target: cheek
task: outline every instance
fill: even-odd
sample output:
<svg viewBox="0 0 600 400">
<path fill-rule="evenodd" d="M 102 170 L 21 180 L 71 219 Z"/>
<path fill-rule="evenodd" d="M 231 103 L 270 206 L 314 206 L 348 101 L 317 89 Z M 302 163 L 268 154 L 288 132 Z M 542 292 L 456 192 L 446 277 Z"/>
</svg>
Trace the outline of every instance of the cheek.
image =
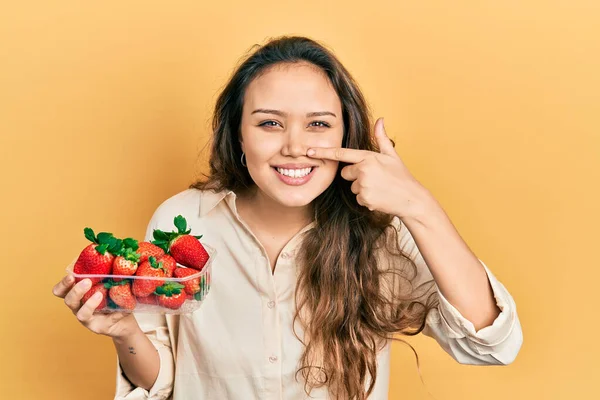
<svg viewBox="0 0 600 400">
<path fill-rule="evenodd" d="M 275 140 L 253 140 L 245 142 L 243 148 L 247 159 L 249 163 L 254 164 L 259 163 L 263 163 L 270 159 L 280 151 L 281 145 Z"/>
<path fill-rule="evenodd" d="M 342 143 L 343 133 L 341 132 L 330 132 L 327 134 L 319 135 L 315 135 L 308 140 L 308 147 L 341 147 Z"/>
</svg>

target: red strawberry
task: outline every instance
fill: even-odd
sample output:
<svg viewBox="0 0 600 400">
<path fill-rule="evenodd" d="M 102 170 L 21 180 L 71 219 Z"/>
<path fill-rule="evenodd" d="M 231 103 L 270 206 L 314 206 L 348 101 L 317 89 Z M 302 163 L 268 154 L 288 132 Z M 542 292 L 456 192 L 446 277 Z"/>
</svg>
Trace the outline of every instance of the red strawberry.
<svg viewBox="0 0 600 400">
<path fill-rule="evenodd" d="M 114 255 L 106 251 L 103 253 L 99 253 L 96 249 L 100 246 L 97 244 L 90 244 L 82 251 L 74 266 L 73 271 L 76 274 L 90 274 L 109 275 L 112 270 L 112 264 L 114 259 Z M 104 278 L 98 277 L 93 278 L 89 278 L 93 284 L 99 283 Z M 82 276 L 75 279 L 78 282 L 84 279 Z"/>
<path fill-rule="evenodd" d="M 140 263 L 147 261 L 150 256 L 154 256 L 156 258 L 162 257 L 165 253 L 163 249 L 149 242 L 139 242 L 137 252 L 140 256 Z"/>
<path fill-rule="evenodd" d="M 95 310 L 101 310 L 107 306 L 107 290 L 103 283 L 97 283 L 90 289 L 86 292 L 82 298 L 81 302 L 82 306 L 88 300 L 97 292 L 102 292 L 102 299 L 100 303 Z"/>
<path fill-rule="evenodd" d="M 199 240 L 202 236 L 197 236 L 189 235 L 191 229 L 187 230 L 187 223 L 184 217 L 180 215 L 174 218 L 174 223 L 177 228 L 177 232 L 173 231 L 168 233 L 160 230 L 154 230 L 153 235 L 155 239 L 152 243 L 160 247 L 172 256 L 178 263 L 190 268 L 202 270 L 208 260 L 209 256 L 204 247 Z"/>
<path fill-rule="evenodd" d="M 137 243 L 134 239 L 128 238 L 123 241 L 125 247 L 121 250 L 120 254 L 115 259 L 113 263 L 113 268 L 112 275 L 134 275 L 137 270 L 140 257 L 135 250 L 138 248 Z M 122 278 L 113 278 L 114 282 L 118 282 L 122 280 Z"/>
<path fill-rule="evenodd" d="M 136 305 L 136 300 L 132 292 L 130 284 L 128 281 L 121 281 L 113 284 L 109 291 L 109 296 L 113 302 L 121 308 L 127 310 L 131 310 L 135 309 Z"/>
<path fill-rule="evenodd" d="M 198 239 L 193 236 L 187 235 L 183 235 L 172 241 L 169 251 L 178 263 L 190 268 L 193 268 L 201 271 L 208 260 L 209 256 L 205 249 Z"/>
<path fill-rule="evenodd" d="M 150 256 L 148 260 L 140 264 L 136 272 L 136 276 L 145 277 L 158 277 L 162 278 L 166 276 L 166 272 L 163 266 L 162 262 L 157 262 L 153 256 Z M 165 280 L 156 280 L 139 278 L 141 279 L 133 279 L 132 292 L 137 297 L 146 297 L 153 293 L 155 289 L 163 284 Z"/>
<path fill-rule="evenodd" d="M 158 259 L 158 262 L 162 262 L 164 267 L 166 271 L 166 276 L 169 277 L 173 277 L 174 270 L 177 268 L 177 263 L 175 259 L 171 256 L 167 254 L 164 255 Z"/>
<path fill-rule="evenodd" d="M 126 259 L 122 255 L 115 258 L 113 265 L 113 270 L 112 275 L 134 275 L 138 267 L 137 263 Z M 114 281 L 118 282 L 122 280 L 122 278 L 113 278 Z"/>
<path fill-rule="evenodd" d="M 84 228 L 85 237 L 94 243 L 87 246 L 80 254 L 74 266 L 73 271 L 76 274 L 110 275 L 112 271 L 112 266 L 115 256 L 121 251 L 123 244 L 121 240 L 114 237 L 111 233 L 101 232 L 96 236 L 91 228 Z M 104 278 L 98 277 L 90 278 L 93 284 L 99 283 Z M 78 282 L 86 278 L 79 277 L 75 279 Z"/>
<path fill-rule="evenodd" d="M 186 300 L 186 294 L 184 290 L 183 291 L 184 286 L 176 282 L 167 282 L 162 286 L 156 287 L 156 292 L 158 300 L 158 304 L 163 307 L 171 309 L 179 309 Z"/>
<path fill-rule="evenodd" d="M 200 291 L 200 276 L 196 277 L 198 278 L 193 278 L 188 280 L 177 282 L 185 286 L 185 293 L 192 295 Z M 182 278 L 187 277 L 194 274 L 198 274 L 197 270 L 189 268 L 177 268 L 174 272 L 174 276 L 178 278 Z"/>
<path fill-rule="evenodd" d="M 151 294 L 151 295 L 145 297 L 141 297 L 137 298 L 138 303 L 154 305 L 156 305 L 158 304 L 158 300 L 156 295 L 155 294 Z"/>
</svg>

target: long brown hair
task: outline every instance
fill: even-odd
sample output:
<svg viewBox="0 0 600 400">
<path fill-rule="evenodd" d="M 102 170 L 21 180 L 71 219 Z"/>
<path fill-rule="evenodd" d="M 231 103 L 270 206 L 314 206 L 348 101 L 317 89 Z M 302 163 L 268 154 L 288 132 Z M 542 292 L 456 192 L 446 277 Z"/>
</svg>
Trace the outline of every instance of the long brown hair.
<svg viewBox="0 0 600 400">
<path fill-rule="evenodd" d="M 413 281 L 417 274 L 417 266 L 399 248 L 398 224 L 393 224 L 393 216 L 369 210 L 358 204 L 350 188 L 351 183 L 341 178 L 339 171 L 345 164 L 341 163 L 331 185 L 313 201 L 316 227 L 305 232 L 297 257 L 300 270 L 296 290 L 296 311 L 294 322 L 301 321 L 305 336 L 297 338 L 306 345 L 297 373 L 302 373 L 307 394 L 312 388 L 326 385 L 333 398 L 365 400 L 373 390 L 377 373 L 376 354 L 394 334 L 414 335 L 424 330 L 426 313 L 437 304 L 437 298 L 431 293 L 432 279 L 414 288 Z M 307 62 L 323 69 L 341 100 L 344 126 L 342 147 L 379 151 L 373 135 L 369 108 L 358 86 L 344 66 L 324 45 L 306 37 L 284 36 L 269 41 L 249 54 L 236 69 L 217 99 L 212 122 L 213 136 L 209 164 L 211 173 L 189 186 L 201 190 L 230 190 L 236 193 L 252 188 L 254 184 L 247 170 L 241 163 L 241 150 L 239 139 L 244 93 L 250 82 L 275 64 Z"/>
</svg>

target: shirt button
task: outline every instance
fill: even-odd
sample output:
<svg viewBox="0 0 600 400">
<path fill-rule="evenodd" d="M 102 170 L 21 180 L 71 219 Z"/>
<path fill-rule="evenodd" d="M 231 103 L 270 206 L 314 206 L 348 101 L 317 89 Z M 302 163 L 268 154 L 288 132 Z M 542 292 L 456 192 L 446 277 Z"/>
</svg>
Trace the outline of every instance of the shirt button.
<svg viewBox="0 0 600 400">
<path fill-rule="evenodd" d="M 277 361 L 277 357 L 275 356 L 271 356 L 270 358 L 269 356 L 269 360 L 271 363 L 275 363 Z"/>
<path fill-rule="evenodd" d="M 274 309 L 275 303 L 274 301 L 273 301 L 269 301 L 267 304 L 268 307 L 272 309 L 273 307 Z"/>
<path fill-rule="evenodd" d="M 281 258 L 283 259 L 287 259 L 290 258 L 290 254 L 288 252 L 284 252 L 281 254 Z"/>
</svg>

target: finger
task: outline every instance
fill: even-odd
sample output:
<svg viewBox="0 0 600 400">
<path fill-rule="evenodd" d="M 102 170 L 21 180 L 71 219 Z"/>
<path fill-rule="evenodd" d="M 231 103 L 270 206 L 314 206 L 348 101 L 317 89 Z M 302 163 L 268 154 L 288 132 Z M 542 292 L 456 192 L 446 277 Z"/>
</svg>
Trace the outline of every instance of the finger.
<svg viewBox="0 0 600 400">
<path fill-rule="evenodd" d="M 308 149 L 307 154 L 310 158 L 326 159 L 345 162 L 350 163 L 357 163 L 362 161 L 373 153 L 366 150 L 361 150 L 345 148 L 338 148 L 334 147 L 332 148 L 316 147 Z"/>
<path fill-rule="evenodd" d="M 362 206 L 366 206 L 366 204 L 364 200 L 364 199 L 361 194 L 358 194 L 356 198 L 357 199 L 357 203 Z"/>
<path fill-rule="evenodd" d="M 81 305 L 81 300 L 83 296 L 91 287 L 91 279 L 84 279 L 78 283 L 69 291 L 65 297 L 65 304 L 74 311 L 78 310 Z"/>
<path fill-rule="evenodd" d="M 369 211 L 373 211 L 374 209 L 367 201 L 362 194 L 358 194 L 357 197 L 357 203 L 360 205 L 369 209 Z"/>
<path fill-rule="evenodd" d="M 358 180 L 355 180 L 351 186 L 351 192 L 358 195 L 360 191 L 360 186 Z"/>
<path fill-rule="evenodd" d="M 72 274 L 68 274 L 59 282 L 53 287 L 52 291 L 53 295 L 58 296 L 56 297 L 64 298 L 69 291 L 72 287 L 75 281 L 74 277 Z"/>
<path fill-rule="evenodd" d="M 91 319 L 93 315 L 95 310 L 101 302 L 103 297 L 103 293 L 99 291 L 89 298 L 79 310 L 76 315 L 78 320 L 82 322 L 87 322 Z"/>
<path fill-rule="evenodd" d="M 353 164 L 342 168 L 341 173 L 342 178 L 349 181 L 353 181 L 357 179 L 358 177 L 358 169 L 357 165 Z"/>
<path fill-rule="evenodd" d="M 397 156 L 397 154 L 391 141 L 387 135 L 385 131 L 384 122 L 383 118 L 379 118 L 375 125 L 375 137 L 379 146 L 380 152 L 382 154 Z"/>
</svg>

